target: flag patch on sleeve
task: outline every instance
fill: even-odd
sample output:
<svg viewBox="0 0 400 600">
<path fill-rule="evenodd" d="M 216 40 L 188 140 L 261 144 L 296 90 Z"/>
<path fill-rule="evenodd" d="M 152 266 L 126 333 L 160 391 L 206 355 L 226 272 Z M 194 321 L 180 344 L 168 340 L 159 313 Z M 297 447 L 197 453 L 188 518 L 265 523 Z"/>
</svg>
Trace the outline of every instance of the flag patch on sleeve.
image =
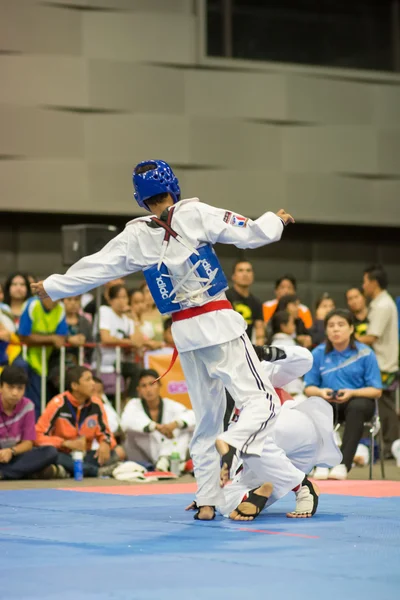
<svg viewBox="0 0 400 600">
<path fill-rule="evenodd" d="M 225 223 L 229 224 L 233 226 L 244 228 L 247 225 L 248 219 L 240 215 L 235 214 L 229 211 L 226 211 L 223 219 Z"/>
</svg>

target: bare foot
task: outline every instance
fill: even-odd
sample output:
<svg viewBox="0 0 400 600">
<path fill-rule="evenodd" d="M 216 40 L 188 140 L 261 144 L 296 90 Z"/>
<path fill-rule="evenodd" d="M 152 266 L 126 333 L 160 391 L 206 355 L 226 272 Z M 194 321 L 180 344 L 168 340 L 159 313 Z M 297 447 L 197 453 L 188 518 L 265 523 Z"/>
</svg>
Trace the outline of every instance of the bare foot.
<svg viewBox="0 0 400 600">
<path fill-rule="evenodd" d="M 225 461 L 222 465 L 220 473 L 220 488 L 224 487 L 228 483 L 230 474 L 230 467 Z M 228 453 L 230 448 L 228 444 L 221 440 L 217 440 L 215 445 L 217 450 L 221 457 Z"/>
<path fill-rule="evenodd" d="M 260 511 L 253 503 L 246 501 L 241 502 L 237 508 L 229 514 L 229 518 L 236 521 L 252 521 L 258 515 Z M 269 498 L 271 496 L 273 489 L 272 483 L 264 483 L 257 489 L 253 492 L 257 495 L 265 498 Z"/>
<path fill-rule="evenodd" d="M 307 484 L 302 486 L 296 494 L 296 507 L 294 511 L 286 514 L 287 518 L 311 518 L 315 514 L 318 504 L 318 498 L 320 494 L 320 491 L 317 485 L 313 482 L 307 481 Z"/>
</svg>

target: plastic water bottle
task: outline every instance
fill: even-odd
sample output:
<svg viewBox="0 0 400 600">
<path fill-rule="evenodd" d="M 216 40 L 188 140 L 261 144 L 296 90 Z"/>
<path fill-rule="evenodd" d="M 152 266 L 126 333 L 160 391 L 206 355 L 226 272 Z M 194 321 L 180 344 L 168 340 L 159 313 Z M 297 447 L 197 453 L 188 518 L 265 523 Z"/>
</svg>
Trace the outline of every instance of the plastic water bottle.
<svg viewBox="0 0 400 600">
<path fill-rule="evenodd" d="M 177 448 L 177 443 L 175 442 L 173 443 L 174 447 L 173 451 L 170 456 L 170 472 L 174 474 L 178 477 L 180 476 L 180 466 L 181 458 L 179 452 Z"/>
<path fill-rule="evenodd" d="M 83 479 L 83 452 L 81 451 L 74 451 L 72 453 L 74 472 L 74 479 L 77 481 L 82 481 Z"/>
</svg>

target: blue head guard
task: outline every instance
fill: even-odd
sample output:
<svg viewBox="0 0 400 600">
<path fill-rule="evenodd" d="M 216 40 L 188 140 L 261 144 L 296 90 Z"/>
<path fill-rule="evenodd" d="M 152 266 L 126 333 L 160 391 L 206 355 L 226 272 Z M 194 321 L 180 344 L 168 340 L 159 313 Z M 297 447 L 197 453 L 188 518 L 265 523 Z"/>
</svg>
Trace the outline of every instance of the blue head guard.
<svg viewBox="0 0 400 600">
<path fill-rule="evenodd" d="M 140 207 L 150 210 L 146 204 L 146 200 L 155 195 L 165 193 L 169 193 L 176 204 L 180 199 L 180 190 L 179 183 L 170 166 L 165 162 L 161 160 L 148 160 L 140 163 L 135 167 L 133 173 L 134 197 Z"/>
</svg>

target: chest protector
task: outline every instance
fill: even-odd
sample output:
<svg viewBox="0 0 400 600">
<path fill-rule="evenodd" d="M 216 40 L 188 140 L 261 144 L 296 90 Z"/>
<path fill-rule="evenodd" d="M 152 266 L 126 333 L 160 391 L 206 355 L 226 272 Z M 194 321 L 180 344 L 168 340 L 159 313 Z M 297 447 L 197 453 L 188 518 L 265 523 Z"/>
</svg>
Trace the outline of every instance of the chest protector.
<svg viewBox="0 0 400 600">
<path fill-rule="evenodd" d="M 164 263 L 150 266 L 143 271 L 149 289 L 159 312 L 164 315 L 173 313 L 190 307 L 204 304 L 228 288 L 228 283 L 217 256 L 210 244 L 202 244 L 187 260 L 187 271 L 183 276 L 177 277 L 172 274 Z"/>
</svg>

